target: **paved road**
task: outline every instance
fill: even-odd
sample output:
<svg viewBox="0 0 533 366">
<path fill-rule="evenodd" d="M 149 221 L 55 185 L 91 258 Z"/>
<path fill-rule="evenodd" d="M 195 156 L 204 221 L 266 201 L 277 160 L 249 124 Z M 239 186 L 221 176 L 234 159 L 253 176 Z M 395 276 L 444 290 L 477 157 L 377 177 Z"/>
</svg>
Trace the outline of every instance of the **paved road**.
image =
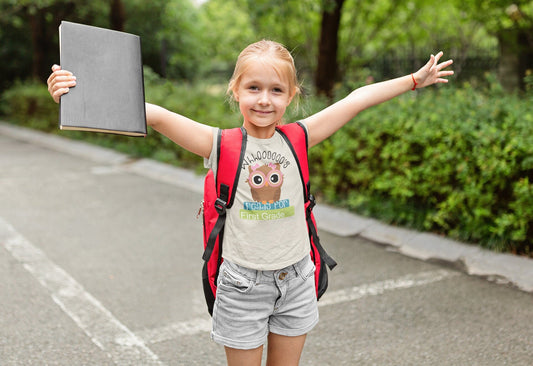
<svg viewBox="0 0 533 366">
<path fill-rule="evenodd" d="M 178 174 L 180 182 L 168 178 L 170 168 L 144 161 L 133 161 L 112 153 L 103 153 L 97 158 L 76 156 L 57 151 L 53 145 L 66 143 L 58 139 L 46 144 L 30 143 L 0 134 L 0 316 L 0 365 L 224 365 L 224 351 L 209 338 L 210 321 L 203 300 L 200 281 L 201 257 L 201 222 L 195 218 L 201 198 L 200 188 L 192 178 Z M 533 294 L 468 275 L 449 266 L 410 258 L 358 237 L 339 237 L 322 230 L 321 239 L 340 264 L 331 274 L 330 288 L 320 303 L 321 323 L 309 334 L 301 365 L 531 365 L 533 358 Z M 74 144 L 77 150 L 85 149 L 84 144 Z"/>
</svg>

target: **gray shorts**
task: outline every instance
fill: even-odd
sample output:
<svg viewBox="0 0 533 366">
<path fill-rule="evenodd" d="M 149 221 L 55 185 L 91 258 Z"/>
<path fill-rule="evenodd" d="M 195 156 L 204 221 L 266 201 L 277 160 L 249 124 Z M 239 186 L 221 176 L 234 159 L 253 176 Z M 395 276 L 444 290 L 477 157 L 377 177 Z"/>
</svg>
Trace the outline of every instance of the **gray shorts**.
<svg viewBox="0 0 533 366">
<path fill-rule="evenodd" d="M 314 279 L 315 267 L 309 255 L 297 263 L 280 270 L 268 271 L 260 271 L 249 269 L 224 260 L 219 271 L 217 291 L 213 314 L 213 322 L 212 337 L 214 341 L 230 348 L 243 349 L 254 349 L 264 344 L 270 332 L 286 336 L 298 336 L 306 334 L 317 324 L 319 318 Z"/>
</svg>

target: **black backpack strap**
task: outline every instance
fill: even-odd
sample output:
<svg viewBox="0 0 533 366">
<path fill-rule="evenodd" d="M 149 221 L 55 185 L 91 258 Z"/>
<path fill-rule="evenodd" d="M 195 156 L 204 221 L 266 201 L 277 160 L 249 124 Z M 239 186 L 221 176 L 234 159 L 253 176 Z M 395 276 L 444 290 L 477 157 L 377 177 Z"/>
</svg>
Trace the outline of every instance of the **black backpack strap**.
<svg viewBox="0 0 533 366">
<path fill-rule="evenodd" d="M 233 204 L 243 161 L 246 149 L 247 135 L 245 128 L 241 127 L 232 129 L 224 130 L 219 129 L 217 139 L 217 167 L 215 181 L 217 189 L 217 198 L 215 202 L 215 208 L 219 216 L 209 236 L 204 253 L 202 258 L 206 261 L 210 259 L 217 237 L 223 233 L 226 217 L 226 212 Z M 222 250 L 219 250 L 220 255 Z"/>
<path fill-rule="evenodd" d="M 327 253 L 321 244 L 316 228 L 315 223 L 311 214 L 312 209 L 316 204 L 314 196 L 310 195 L 310 203 L 307 208 L 306 213 L 306 218 L 309 230 L 313 238 L 313 240 L 317 249 L 327 266 L 331 270 L 337 266 L 337 262 Z"/>
</svg>

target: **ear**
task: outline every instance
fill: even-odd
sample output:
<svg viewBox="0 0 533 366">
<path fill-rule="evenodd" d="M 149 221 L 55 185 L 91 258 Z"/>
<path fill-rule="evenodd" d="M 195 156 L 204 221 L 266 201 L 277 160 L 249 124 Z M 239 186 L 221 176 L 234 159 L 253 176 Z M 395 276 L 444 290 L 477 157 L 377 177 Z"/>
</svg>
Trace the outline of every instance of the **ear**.
<svg viewBox="0 0 533 366">
<path fill-rule="evenodd" d="M 296 94 L 296 93 L 294 90 L 289 97 L 287 103 L 287 108 L 290 105 L 293 99 Z"/>
<path fill-rule="evenodd" d="M 240 102 L 239 101 L 238 86 L 237 85 L 233 85 L 233 87 L 231 91 L 233 98 L 236 102 Z"/>
</svg>

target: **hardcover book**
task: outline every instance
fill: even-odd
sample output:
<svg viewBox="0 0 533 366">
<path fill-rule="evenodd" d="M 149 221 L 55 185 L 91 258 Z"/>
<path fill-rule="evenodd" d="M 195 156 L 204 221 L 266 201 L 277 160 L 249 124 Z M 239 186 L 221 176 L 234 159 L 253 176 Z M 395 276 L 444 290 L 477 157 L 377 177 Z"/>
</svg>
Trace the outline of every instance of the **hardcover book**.
<svg viewBox="0 0 533 366">
<path fill-rule="evenodd" d="M 60 108 L 59 125 L 61 130 L 77 130 L 110 133 L 132 136 L 147 136 L 145 109 L 143 75 L 140 37 L 132 34 L 86 25 L 63 21 L 59 27 L 60 59 L 61 68 L 72 72 L 76 77 L 76 86 L 60 97 Z"/>
</svg>

